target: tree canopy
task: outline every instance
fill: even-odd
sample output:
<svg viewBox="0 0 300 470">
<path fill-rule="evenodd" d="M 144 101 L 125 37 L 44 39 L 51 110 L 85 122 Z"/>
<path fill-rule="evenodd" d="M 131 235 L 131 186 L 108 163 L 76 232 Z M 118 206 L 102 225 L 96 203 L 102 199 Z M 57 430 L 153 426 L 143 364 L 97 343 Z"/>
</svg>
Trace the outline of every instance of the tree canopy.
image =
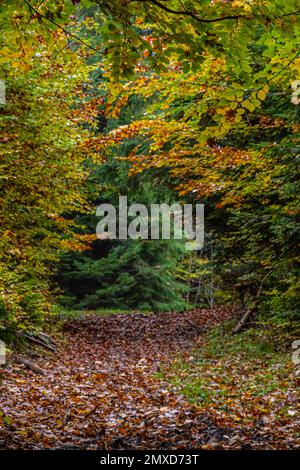
<svg viewBox="0 0 300 470">
<path fill-rule="evenodd" d="M 153 188 L 164 186 L 183 202 L 205 202 L 207 222 L 206 247 L 194 272 L 186 272 L 185 263 L 176 275 L 181 280 L 189 278 L 190 288 L 196 279 L 215 275 L 219 301 L 234 297 L 234 286 L 241 282 L 253 282 L 251 298 L 265 295 L 262 309 L 277 315 L 285 309 L 294 319 L 298 294 L 297 217 L 299 213 L 297 163 L 299 156 L 299 114 L 297 85 L 299 78 L 299 6 L 297 1 L 225 0 L 139 0 L 101 1 L 71 0 L 51 1 L 18 0 L 2 2 L 0 7 L 1 39 L 0 59 L 2 68 L 1 79 L 6 82 L 7 104 L 1 106 L 2 145 L 1 158 L 2 175 L 1 200 L 1 302 L 2 324 L 24 326 L 44 317 L 49 305 L 57 262 L 63 252 L 83 250 L 89 258 L 95 246 L 95 236 L 91 228 L 78 227 L 82 221 L 80 214 L 91 212 L 103 189 L 101 165 L 119 169 L 125 161 L 129 179 L 145 181 Z M 111 175 L 110 185 L 120 192 L 120 181 Z"/>
</svg>

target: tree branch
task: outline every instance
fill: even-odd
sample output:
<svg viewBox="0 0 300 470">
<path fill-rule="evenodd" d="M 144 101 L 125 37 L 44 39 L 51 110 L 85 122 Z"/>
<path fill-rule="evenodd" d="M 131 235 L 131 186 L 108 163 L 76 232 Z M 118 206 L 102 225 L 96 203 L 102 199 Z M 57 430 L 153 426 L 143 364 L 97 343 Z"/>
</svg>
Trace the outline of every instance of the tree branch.
<svg viewBox="0 0 300 470">
<path fill-rule="evenodd" d="M 42 18 L 53 24 L 67 35 L 71 37 L 82 44 L 86 47 L 94 51 L 95 52 L 99 53 L 99 50 L 98 50 L 84 41 L 79 37 L 69 31 L 55 22 L 55 21 L 49 18 L 45 15 L 41 13 L 35 8 L 26 0 L 23 0 L 24 3 L 36 14 L 41 18 Z"/>
<path fill-rule="evenodd" d="M 230 15 L 211 19 L 207 19 L 199 17 L 198 15 L 193 12 L 186 10 L 174 10 L 168 7 L 162 3 L 158 0 L 138 0 L 136 1 L 140 1 L 143 3 L 151 3 L 157 6 L 161 9 L 167 12 L 172 14 L 184 16 L 188 16 L 194 19 L 199 22 L 204 23 L 211 23 L 218 22 L 226 20 L 230 20 L 237 19 L 241 18 L 252 19 L 255 17 L 253 16 L 249 17 L 244 15 Z"/>
<path fill-rule="evenodd" d="M 158 0 L 132 0 L 132 2 L 137 1 L 143 3 L 150 3 L 158 7 L 166 12 L 177 15 L 188 16 L 192 18 L 201 23 L 213 23 L 228 20 L 232 20 L 243 19 L 252 20 L 259 17 L 262 17 L 268 20 L 272 18 L 265 15 L 254 15 L 250 16 L 244 15 L 231 15 L 223 16 L 215 18 L 208 19 L 200 17 L 195 13 L 191 11 L 185 9 L 181 10 L 175 10 L 167 6 Z M 283 18 L 288 16 L 297 15 L 300 13 L 300 10 L 296 10 L 298 11 L 288 13 L 278 16 L 274 17 L 274 19 L 278 19 Z"/>
<path fill-rule="evenodd" d="M 46 376 L 47 374 L 47 372 L 43 369 L 33 362 L 22 357 L 18 356 L 16 357 L 16 361 L 37 374 L 43 375 Z"/>
</svg>

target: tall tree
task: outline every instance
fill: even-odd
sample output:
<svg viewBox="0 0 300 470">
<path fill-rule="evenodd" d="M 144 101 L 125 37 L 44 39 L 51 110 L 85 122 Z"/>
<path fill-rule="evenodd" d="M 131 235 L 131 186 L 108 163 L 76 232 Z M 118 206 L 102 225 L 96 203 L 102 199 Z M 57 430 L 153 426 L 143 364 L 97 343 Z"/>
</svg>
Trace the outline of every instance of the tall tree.
<svg viewBox="0 0 300 470">
<path fill-rule="evenodd" d="M 24 2 L 1 2 L 0 19 L 2 32 L 0 49 L 1 77 L 6 87 L 6 104 L 0 105 L 1 147 L 1 185 L 0 196 L 1 200 L 0 285 L 0 328 L 25 328 L 42 321 L 50 308 L 49 278 L 59 254 L 70 243 L 73 236 L 71 228 L 72 222 L 64 219 L 60 216 L 64 211 L 78 209 L 85 204 L 82 186 L 85 179 L 85 171 L 82 165 L 85 155 L 83 143 L 87 135 L 85 130 L 79 128 L 80 111 L 76 105 L 82 90 L 82 84 L 88 82 L 89 68 L 76 51 L 66 47 L 65 34 L 58 29 L 50 31 L 33 17 Z M 74 240 L 73 247 L 81 243 Z"/>
</svg>

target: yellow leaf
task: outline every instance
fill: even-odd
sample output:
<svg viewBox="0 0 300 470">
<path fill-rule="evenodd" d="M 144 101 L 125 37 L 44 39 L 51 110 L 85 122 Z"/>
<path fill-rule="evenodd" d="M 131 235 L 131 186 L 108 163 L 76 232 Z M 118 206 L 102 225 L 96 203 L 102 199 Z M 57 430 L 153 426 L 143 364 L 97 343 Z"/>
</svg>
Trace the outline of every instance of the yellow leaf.
<svg viewBox="0 0 300 470">
<path fill-rule="evenodd" d="M 12 62 L 12 67 L 17 69 L 23 72 L 25 72 L 29 70 L 30 70 L 30 65 L 24 62 Z"/>
<path fill-rule="evenodd" d="M 248 100 L 247 100 L 243 102 L 243 106 L 251 112 L 255 110 L 255 106 Z"/>
<path fill-rule="evenodd" d="M 266 92 L 263 90 L 259 90 L 258 93 L 258 97 L 261 101 L 265 100 L 266 96 Z"/>
</svg>

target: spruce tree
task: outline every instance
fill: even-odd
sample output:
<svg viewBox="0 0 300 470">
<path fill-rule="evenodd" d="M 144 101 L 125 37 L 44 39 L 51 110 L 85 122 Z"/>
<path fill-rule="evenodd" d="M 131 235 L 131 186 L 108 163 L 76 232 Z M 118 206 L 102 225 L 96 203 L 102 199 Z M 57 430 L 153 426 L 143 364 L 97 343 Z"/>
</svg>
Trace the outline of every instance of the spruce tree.
<svg viewBox="0 0 300 470">
<path fill-rule="evenodd" d="M 179 240 L 140 240 L 97 240 L 92 244 L 92 249 L 82 253 L 72 252 L 63 255 L 62 266 L 58 279 L 64 290 L 65 294 L 62 299 L 63 304 L 73 308 L 84 309 L 98 309 L 103 307 L 148 310 L 161 311 L 184 309 L 185 305 L 183 298 L 184 287 L 177 279 L 176 272 L 177 264 L 182 257 L 184 250 L 184 243 Z M 151 203 L 172 203 L 172 192 L 162 185 L 158 185 L 153 174 L 145 175 L 137 180 L 128 176 L 128 165 L 112 156 L 108 162 L 100 166 L 95 167 L 91 173 L 90 182 L 93 188 L 100 184 L 102 190 L 99 198 L 95 199 L 95 206 L 101 203 L 111 203 L 118 210 L 119 195 L 128 195 L 128 206 L 133 203 L 143 203 L 150 209 Z M 98 220 L 94 214 L 87 214 L 79 221 L 86 226 L 86 233 L 94 233 Z"/>
</svg>

